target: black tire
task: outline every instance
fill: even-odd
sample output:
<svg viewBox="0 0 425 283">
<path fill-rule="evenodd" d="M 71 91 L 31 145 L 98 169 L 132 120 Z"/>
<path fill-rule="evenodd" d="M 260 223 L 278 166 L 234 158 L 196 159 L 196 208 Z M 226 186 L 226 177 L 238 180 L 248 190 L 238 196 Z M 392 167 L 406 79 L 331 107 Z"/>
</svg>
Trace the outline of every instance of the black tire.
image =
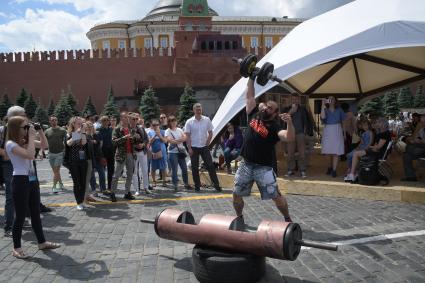
<svg viewBox="0 0 425 283">
<path fill-rule="evenodd" d="M 245 283 L 256 282 L 263 277 L 265 270 L 265 257 L 236 252 L 232 252 L 200 246 L 196 245 L 193 249 L 192 255 L 193 273 L 198 280 L 203 283 Z"/>
</svg>

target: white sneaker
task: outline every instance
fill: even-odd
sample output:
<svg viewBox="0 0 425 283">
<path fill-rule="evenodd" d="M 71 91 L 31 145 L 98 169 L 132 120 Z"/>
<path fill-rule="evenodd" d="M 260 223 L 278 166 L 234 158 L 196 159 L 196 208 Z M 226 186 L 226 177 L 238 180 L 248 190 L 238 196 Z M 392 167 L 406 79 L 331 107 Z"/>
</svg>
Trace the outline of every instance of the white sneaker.
<svg viewBox="0 0 425 283">
<path fill-rule="evenodd" d="M 302 178 L 306 178 L 307 176 L 305 171 L 301 171 L 301 173 L 300 173 Z"/>
<path fill-rule="evenodd" d="M 347 174 L 347 175 L 344 179 L 345 182 L 349 182 L 354 181 L 354 175 L 352 174 Z"/>
<path fill-rule="evenodd" d="M 134 195 L 137 196 L 141 195 L 140 194 L 139 190 L 138 192 L 137 190 Z"/>
<path fill-rule="evenodd" d="M 82 205 L 77 205 L 76 209 L 77 207 L 77 210 L 81 211 L 84 210 L 84 206 L 81 204 Z"/>
</svg>

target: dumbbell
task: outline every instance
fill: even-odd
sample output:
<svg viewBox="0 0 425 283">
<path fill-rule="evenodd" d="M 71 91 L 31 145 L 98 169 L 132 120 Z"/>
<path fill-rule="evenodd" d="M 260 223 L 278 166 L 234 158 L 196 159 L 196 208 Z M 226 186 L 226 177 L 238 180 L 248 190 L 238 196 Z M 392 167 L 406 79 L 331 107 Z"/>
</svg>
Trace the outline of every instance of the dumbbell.
<svg viewBox="0 0 425 283">
<path fill-rule="evenodd" d="M 283 82 L 282 80 L 273 75 L 274 67 L 272 63 L 267 62 L 260 68 L 256 67 L 258 60 L 256 56 L 252 54 L 248 54 L 244 59 L 233 57 L 232 60 L 240 65 L 240 72 L 241 76 L 246 77 L 256 78 L 256 83 L 262 86 L 266 85 L 269 80 L 275 81 L 279 83 Z"/>
</svg>

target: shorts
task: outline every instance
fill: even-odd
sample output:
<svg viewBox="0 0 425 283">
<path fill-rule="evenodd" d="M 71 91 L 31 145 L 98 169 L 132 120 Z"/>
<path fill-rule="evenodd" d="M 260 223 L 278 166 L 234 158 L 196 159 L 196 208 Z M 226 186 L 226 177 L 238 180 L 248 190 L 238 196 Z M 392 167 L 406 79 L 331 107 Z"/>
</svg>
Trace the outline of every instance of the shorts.
<svg viewBox="0 0 425 283">
<path fill-rule="evenodd" d="M 49 153 L 49 162 L 52 168 L 53 167 L 58 167 L 62 165 L 63 161 L 63 157 L 64 153 L 62 152 L 58 153 Z"/>
<path fill-rule="evenodd" d="M 281 195 L 278 187 L 275 173 L 272 167 L 260 165 L 253 163 L 248 162 L 244 160 L 241 163 L 236 173 L 235 177 L 234 186 L 235 184 L 233 194 L 240 196 L 249 196 L 254 182 L 255 181 L 259 190 L 261 195 L 261 199 L 266 200 L 270 199 L 274 199 Z"/>
</svg>

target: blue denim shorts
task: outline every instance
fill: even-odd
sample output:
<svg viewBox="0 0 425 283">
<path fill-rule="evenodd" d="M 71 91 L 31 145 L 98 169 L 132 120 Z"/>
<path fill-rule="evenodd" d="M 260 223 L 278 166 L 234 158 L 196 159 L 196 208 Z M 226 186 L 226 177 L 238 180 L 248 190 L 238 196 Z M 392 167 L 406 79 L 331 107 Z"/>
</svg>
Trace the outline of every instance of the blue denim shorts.
<svg viewBox="0 0 425 283">
<path fill-rule="evenodd" d="M 261 195 L 262 200 L 274 199 L 281 195 L 277 184 L 276 175 L 272 167 L 264 166 L 252 163 L 246 161 L 242 161 L 236 173 L 235 177 L 234 186 L 235 184 L 233 194 L 240 196 L 249 196 L 251 192 L 254 181 L 256 183 Z"/>
</svg>

